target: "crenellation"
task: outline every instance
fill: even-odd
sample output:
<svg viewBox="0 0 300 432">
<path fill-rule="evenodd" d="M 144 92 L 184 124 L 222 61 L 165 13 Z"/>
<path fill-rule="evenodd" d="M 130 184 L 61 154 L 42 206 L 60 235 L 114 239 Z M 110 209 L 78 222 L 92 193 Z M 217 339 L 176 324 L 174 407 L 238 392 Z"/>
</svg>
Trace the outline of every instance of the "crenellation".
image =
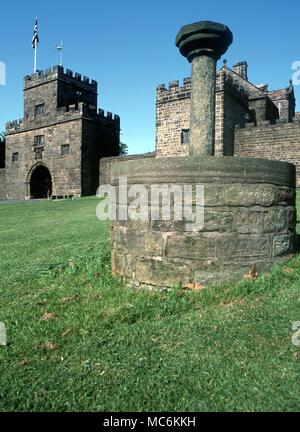
<svg viewBox="0 0 300 432">
<path fill-rule="evenodd" d="M 82 76 L 80 73 L 74 72 L 70 69 L 65 69 L 61 66 L 53 66 L 55 67 L 44 69 L 46 70 L 40 70 L 33 74 L 25 76 L 24 81 L 24 87 L 27 88 L 33 85 L 41 84 L 42 82 L 55 79 L 67 79 L 76 81 L 86 85 L 92 88 L 97 88 L 97 81 L 93 80 L 86 76 Z"/>
<path fill-rule="evenodd" d="M 183 86 L 179 86 L 179 80 L 170 81 L 167 89 L 165 84 L 161 84 L 156 88 L 157 96 L 157 103 L 162 103 L 169 102 L 173 101 L 177 99 L 182 99 L 189 98 L 191 89 L 191 78 L 184 78 L 183 82 Z"/>
<path fill-rule="evenodd" d="M 191 84 L 191 77 L 186 77 L 188 78 L 184 78 L 183 81 L 183 86 L 190 86 Z"/>
<path fill-rule="evenodd" d="M 225 64 L 216 74 L 215 127 L 215 154 L 220 156 L 224 155 L 229 156 L 234 154 L 235 142 L 235 129 L 245 129 L 249 130 L 258 127 L 264 130 L 273 126 L 283 127 L 289 122 L 300 124 L 300 114 L 295 112 L 295 100 L 293 86 L 273 91 L 269 91 L 266 85 L 254 86 L 248 79 L 248 65 L 246 61 L 235 63 L 232 70 Z M 188 134 L 190 127 L 189 115 L 191 88 L 191 78 L 185 78 L 181 88 L 178 80 L 170 81 L 167 88 L 163 83 L 157 87 L 156 98 L 156 150 L 158 156 L 184 156 L 187 152 L 186 146 L 182 141 L 182 136 Z"/>
<path fill-rule="evenodd" d="M 24 123 L 24 119 L 22 118 L 20 119 L 19 119 L 7 122 L 5 126 L 6 132 L 7 133 L 16 132 L 22 130 Z"/>
<path fill-rule="evenodd" d="M 54 70 L 51 68 L 46 68 L 45 71 L 45 75 L 49 75 L 53 73 L 52 71 Z"/>
<path fill-rule="evenodd" d="M 167 90 L 166 89 L 165 84 L 162 84 L 158 85 L 156 89 L 157 91 L 158 92 Z"/>
<path fill-rule="evenodd" d="M 96 120 L 101 122 L 104 119 L 111 122 L 116 124 L 116 125 L 120 124 L 120 116 L 109 111 L 108 110 L 105 114 L 105 110 L 101 109 L 89 108 L 86 104 L 82 103 L 80 103 L 80 109 L 84 116 L 88 116 Z"/>
<path fill-rule="evenodd" d="M 300 152 L 298 144 L 300 141 L 300 115 L 294 117 L 292 122 L 287 120 L 281 121 L 276 121 L 276 123 L 268 122 L 261 122 L 256 125 L 252 124 L 249 131 L 246 124 L 246 129 L 236 127 L 234 139 L 235 147 L 235 156 L 244 157 L 250 157 L 272 159 L 289 162 L 295 164 L 297 168 L 297 186 L 300 187 Z"/>
<path fill-rule="evenodd" d="M 174 81 L 170 81 L 169 84 L 169 88 L 170 90 L 174 88 L 178 88 L 179 86 L 179 80 L 172 80 Z"/>
</svg>

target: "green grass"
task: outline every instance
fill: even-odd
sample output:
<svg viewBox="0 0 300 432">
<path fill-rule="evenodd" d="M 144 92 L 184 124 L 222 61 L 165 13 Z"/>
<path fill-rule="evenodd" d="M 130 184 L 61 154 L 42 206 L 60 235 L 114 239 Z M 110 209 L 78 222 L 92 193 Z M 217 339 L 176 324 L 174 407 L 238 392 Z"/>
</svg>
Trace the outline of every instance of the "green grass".
<svg viewBox="0 0 300 432">
<path fill-rule="evenodd" d="M 124 288 L 120 282 L 111 276 L 108 237 L 108 225 L 97 221 L 95 214 L 97 201 L 93 198 L 70 201 L 0 205 L 0 268 L 1 272 L 0 293 L 0 320 L 7 325 L 9 346 L 0 348 L 0 411 L 156 411 L 276 411 L 298 411 L 300 407 L 299 374 L 300 370 L 300 348 L 291 343 L 293 321 L 300 321 L 300 260 L 299 256 L 255 281 L 246 281 L 220 287 L 211 287 L 198 293 L 188 292 L 184 294 L 178 289 L 168 292 L 136 291 Z M 51 312 L 57 315 L 55 320 L 42 321 L 41 316 Z M 57 345 L 55 351 L 41 348 L 47 341 Z"/>
</svg>

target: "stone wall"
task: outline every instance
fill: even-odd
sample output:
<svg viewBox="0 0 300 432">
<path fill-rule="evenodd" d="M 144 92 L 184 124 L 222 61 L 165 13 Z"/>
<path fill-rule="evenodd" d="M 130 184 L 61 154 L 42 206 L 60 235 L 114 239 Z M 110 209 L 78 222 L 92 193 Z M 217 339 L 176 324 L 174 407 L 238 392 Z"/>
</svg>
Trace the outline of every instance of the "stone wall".
<svg viewBox="0 0 300 432">
<path fill-rule="evenodd" d="M 235 156 L 245 156 L 257 158 L 275 159 L 290 162 L 296 165 L 297 171 L 297 186 L 300 187 L 300 113 L 297 113 L 292 122 L 284 120 L 277 120 L 276 124 L 272 124 L 268 121 L 260 122 L 256 127 L 254 123 L 247 124 L 244 128 L 237 127 L 235 131 L 235 146 L 234 150 Z"/>
<path fill-rule="evenodd" d="M 249 158 L 223 157 L 178 157 L 174 158 L 156 158 L 152 160 L 131 161 L 113 165 L 112 184 L 118 186 L 118 177 L 126 175 L 129 188 L 133 184 L 147 185 L 149 198 L 151 191 L 151 184 L 174 184 L 182 186 L 204 184 L 204 229 L 191 229 L 187 220 L 161 220 L 152 220 L 152 211 L 167 206 L 160 201 L 153 200 L 143 210 L 143 214 L 148 215 L 148 220 L 119 220 L 111 222 L 112 268 L 113 274 L 120 276 L 134 286 L 167 287 L 191 284 L 205 284 L 240 279 L 255 265 L 259 273 L 268 269 L 295 251 L 295 231 L 296 221 L 295 198 L 295 167 L 287 163 Z M 128 198 L 128 206 L 132 202 Z"/>
<path fill-rule="evenodd" d="M 82 152 L 81 156 L 82 174 L 82 195 L 94 195 L 96 192 L 99 185 L 99 179 L 100 175 L 99 171 L 100 159 L 109 155 L 115 157 L 119 154 L 119 124 L 103 117 L 102 122 L 96 122 L 86 119 L 83 120 L 82 133 Z"/>
<path fill-rule="evenodd" d="M 183 144 L 181 132 L 184 129 L 189 129 L 190 96 L 191 88 L 191 78 L 186 78 L 183 82 L 183 86 L 179 88 L 179 81 L 173 81 L 169 83 L 169 87 L 167 89 L 164 84 L 157 87 L 156 98 L 156 153 L 158 157 L 163 156 L 186 156 L 188 153 L 188 144 Z"/>
<path fill-rule="evenodd" d="M 148 153 L 122 156 L 112 157 L 105 157 L 101 158 L 100 162 L 99 173 L 99 185 L 104 185 L 111 184 L 111 176 L 112 168 L 116 163 L 121 162 L 126 162 L 130 160 L 136 160 L 148 158 L 154 158 L 155 156 L 155 152 L 150 152 Z"/>
<path fill-rule="evenodd" d="M 156 152 L 158 157 L 163 156 L 188 156 L 188 145 L 182 143 L 182 139 L 181 130 L 190 128 L 190 121 L 189 117 L 190 107 L 191 79 L 186 77 L 183 82 L 183 86 L 179 88 L 179 81 L 170 81 L 168 89 L 163 85 L 157 86 L 156 99 Z M 245 91 L 229 76 L 224 71 L 220 71 L 217 75 L 216 82 L 216 111 L 215 134 L 215 155 L 233 155 L 233 147 L 235 124 L 245 124 L 246 114 L 249 112 L 248 107 L 248 97 Z"/>
<path fill-rule="evenodd" d="M 40 164 L 45 165 L 50 172 L 52 179 L 52 195 L 69 195 L 80 196 L 81 192 L 81 150 L 82 120 L 75 118 L 67 122 L 58 123 L 44 128 L 25 131 L 14 134 L 7 134 L 6 139 L 6 171 L 7 193 L 10 199 L 23 199 L 30 196 L 30 178 L 34 168 Z M 44 149 L 41 156 L 37 156 L 34 149 L 35 136 L 44 135 Z M 70 145 L 70 153 L 66 155 L 61 155 L 61 145 Z M 12 157 L 12 153 L 18 153 L 18 161 L 13 162 Z"/>
<path fill-rule="evenodd" d="M 1 199 L 5 199 L 7 198 L 6 193 L 6 171 L 3 167 L 1 170 L 0 168 L 0 201 Z"/>
<path fill-rule="evenodd" d="M 100 113 L 86 110 L 81 103 L 78 111 L 73 105 L 67 111 L 66 107 L 57 110 L 56 122 L 52 124 L 34 128 L 25 129 L 26 123 L 8 123 L 7 128 L 6 153 L 7 191 L 9 197 L 15 199 L 23 199 L 30 196 L 30 178 L 35 166 L 41 163 L 47 167 L 52 177 L 52 195 L 56 196 L 67 195 L 81 196 L 95 194 L 98 186 L 99 176 L 99 161 L 101 157 L 110 154 L 118 154 L 120 125 L 118 116 L 113 117 L 109 112 L 106 117 L 101 109 Z M 44 149 L 39 157 L 35 155 L 34 143 L 37 135 L 44 135 Z M 61 155 L 61 145 L 69 145 L 69 154 Z M 18 162 L 12 162 L 12 153 L 18 153 Z"/>
<path fill-rule="evenodd" d="M 222 71 L 217 75 L 216 90 L 216 131 L 215 154 L 219 156 L 225 155 L 228 156 L 232 156 L 234 151 L 234 137 L 235 125 L 238 124 L 245 125 L 246 114 L 248 114 L 248 97 L 244 90 L 223 71 Z"/>
</svg>

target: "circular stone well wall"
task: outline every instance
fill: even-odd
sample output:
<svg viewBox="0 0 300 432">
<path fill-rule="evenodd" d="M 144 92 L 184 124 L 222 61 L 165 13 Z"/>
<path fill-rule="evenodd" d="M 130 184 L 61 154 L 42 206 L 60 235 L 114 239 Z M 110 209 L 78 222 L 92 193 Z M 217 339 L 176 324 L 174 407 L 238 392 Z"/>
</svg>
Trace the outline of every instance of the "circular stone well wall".
<svg viewBox="0 0 300 432">
<path fill-rule="evenodd" d="M 120 177 L 127 178 L 128 188 L 134 184 L 145 185 L 149 191 L 152 184 L 204 185 L 204 228 L 200 231 L 187 231 L 187 220 L 175 221 L 151 220 L 149 207 L 148 210 L 149 221 L 118 220 L 111 223 L 112 268 L 113 274 L 123 277 L 134 286 L 168 287 L 193 283 L 203 284 L 227 281 L 240 279 L 255 264 L 259 273 L 265 271 L 273 264 L 281 261 L 287 256 L 295 251 L 296 240 L 295 177 L 295 167 L 289 163 L 251 158 L 198 156 L 146 159 L 115 164 L 112 171 L 112 184 L 118 186 Z"/>
</svg>

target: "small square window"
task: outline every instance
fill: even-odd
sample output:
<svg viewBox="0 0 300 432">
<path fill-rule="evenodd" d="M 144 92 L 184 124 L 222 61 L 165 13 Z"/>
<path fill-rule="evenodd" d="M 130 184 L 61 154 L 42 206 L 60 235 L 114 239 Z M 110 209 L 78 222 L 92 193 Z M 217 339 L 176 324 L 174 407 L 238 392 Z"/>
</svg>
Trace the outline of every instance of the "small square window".
<svg viewBox="0 0 300 432">
<path fill-rule="evenodd" d="M 70 151 L 70 147 L 67 143 L 67 145 L 62 145 L 61 148 L 61 153 L 62 157 L 64 155 L 68 155 Z"/>
<path fill-rule="evenodd" d="M 182 129 L 181 134 L 181 143 L 184 144 L 188 144 L 190 140 L 190 130 L 188 129 Z"/>
<path fill-rule="evenodd" d="M 35 117 L 37 117 L 42 116 L 45 112 L 45 104 L 40 104 L 35 106 Z"/>
<path fill-rule="evenodd" d="M 18 152 L 14 152 L 16 153 L 12 153 L 12 162 L 18 162 L 18 156 L 19 156 Z"/>
<path fill-rule="evenodd" d="M 37 147 L 43 147 L 44 145 L 44 136 L 42 135 L 38 136 L 35 136 L 34 141 L 34 146 Z"/>
</svg>

